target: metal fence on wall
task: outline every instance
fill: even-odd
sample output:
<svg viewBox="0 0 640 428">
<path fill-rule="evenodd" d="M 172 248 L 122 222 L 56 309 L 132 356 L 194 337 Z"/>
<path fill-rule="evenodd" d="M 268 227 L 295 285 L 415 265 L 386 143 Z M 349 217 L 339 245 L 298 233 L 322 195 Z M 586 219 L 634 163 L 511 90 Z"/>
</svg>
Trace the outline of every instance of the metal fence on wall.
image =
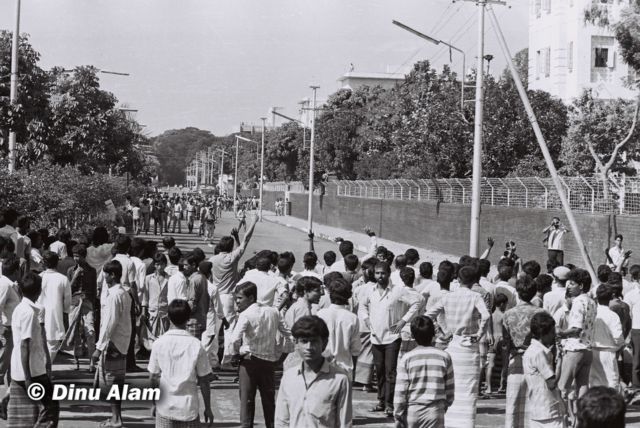
<svg viewBox="0 0 640 428">
<path fill-rule="evenodd" d="M 470 178 L 455 179 L 429 179 L 409 180 L 405 179 L 375 180 L 335 181 L 338 196 L 377 199 L 387 199 L 429 201 L 457 204 L 471 204 L 472 182 Z M 640 214 L 640 178 L 627 178 L 611 184 L 611 189 L 605 198 L 602 183 L 594 177 L 562 177 L 563 191 L 569 201 L 573 210 L 578 212 L 603 213 Z M 524 178 L 482 178 L 481 199 L 484 205 L 561 210 L 560 198 L 551 178 L 528 177 Z"/>
</svg>

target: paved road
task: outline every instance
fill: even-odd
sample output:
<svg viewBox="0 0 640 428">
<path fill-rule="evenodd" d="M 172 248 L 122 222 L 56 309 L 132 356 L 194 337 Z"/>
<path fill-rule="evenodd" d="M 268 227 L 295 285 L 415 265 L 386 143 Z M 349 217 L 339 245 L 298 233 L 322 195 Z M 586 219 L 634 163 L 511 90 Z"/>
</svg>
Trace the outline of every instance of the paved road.
<svg viewBox="0 0 640 428">
<path fill-rule="evenodd" d="M 308 250 L 308 240 L 304 233 L 265 221 L 258 224 L 255 234 L 245 257 L 249 257 L 258 251 L 267 248 L 279 251 L 292 250 L 297 256 L 296 269 L 301 269 L 302 254 Z M 239 413 L 237 384 L 232 381 L 236 373 L 228 372 L 219 372 L 220 380 L 212 382 L 212 403 L 216 427 L 228 427 L 239 426 Z M 109 416 L 109 408 L 106 403 L 84 402 L 61 402 L 61 415 L 60 428 L 73 428 L 96 427 Z M 356 389 L 353 396 L 354 414 L 354 425 L 368 427 L 392 427 L 391 421 L 380 414 L 368 412 L 376 404 L 375 393 L 367 393 Z M 63 354 L 54 364 L 54 383 L 71 384 L 87 386 L 91 384 L 92 376 L 87 372 L 88 361 L 82 359 L 81 371 L 76 371 L 72 359 Z M 504 396 L 496 399 L 479 401 L 477 427 L 490 427 L 495 428 L 504 424 Z M 124 425 L 129 428 L 154 427 L 154 422 L 149 413 L 150 402 L 126 402 L 123 406 Z M 208 255 L 213 251 L 195 235 L 175 234 L 174 236 L 180 248 L 187 251 L 199 245 Z M 148 386 L 146 373 L 127 374 L 127 383 L 141 387 Z M 218 238 L 220 233 L 229 231 L 237 222 L 226 213 L 216 229 Z M 636 406 L 630 409 L 627 426 L 640 426 L 640 411 Z M 337 251 L 336 243 L 322 241 L 316 243 L 316 251 L 320 254 L 328 250 Z M 256 418 L 257 426 L 264 426 L 259 398 L 256 408 Z M 146 367 L 147 360 L 139 360 L 139 366 Z M 148 238 L 160 240 L 160 237 L 149 235 Z M 0 427 L 6 426 L 6 421 L 0 421 Z M 4 395 L 4 389 L 0 387 L 0 394 Z"/>
</svg>

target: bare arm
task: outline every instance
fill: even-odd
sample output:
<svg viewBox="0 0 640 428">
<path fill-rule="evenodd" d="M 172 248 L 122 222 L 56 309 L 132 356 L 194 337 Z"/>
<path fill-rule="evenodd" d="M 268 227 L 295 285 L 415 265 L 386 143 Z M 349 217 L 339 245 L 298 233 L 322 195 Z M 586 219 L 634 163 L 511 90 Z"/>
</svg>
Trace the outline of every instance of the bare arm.
<svg viewBox="0 0 640 428">
<path fill-rule="evenodd" d="M 488 259 L 489 256 L 494 244 L 494 241 L 492 237 L 488 237 L 487 240 L 487 248 L 483 254 L 481 255 L 480 259 Z"/>
</svg>

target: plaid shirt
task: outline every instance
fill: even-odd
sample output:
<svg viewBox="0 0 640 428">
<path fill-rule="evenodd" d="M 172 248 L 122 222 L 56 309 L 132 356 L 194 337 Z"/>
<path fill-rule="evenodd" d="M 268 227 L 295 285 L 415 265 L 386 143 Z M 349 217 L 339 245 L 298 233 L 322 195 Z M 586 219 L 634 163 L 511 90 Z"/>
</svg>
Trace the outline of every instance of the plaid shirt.
<svg viewBox="0 0 640 428">
<path fill-rule="evenodd" d="M 425 405 L 440 401 L 445 401 L 448 408 L 454 402 L 454 376 L 451 358 L 448 353 L 433 347 L 419 346 L 404 356 L 398 364 L 394 400 L 394 413 L 397 420 L 403 418 L 409 405 L 414 404 Z"/>
<path fill-rule="evenodd" d="M 460 287 L 455 291 L 447 294 L 436 304 L 427 311 L 426 315 L 435 321 L 438 315 L 443 312 L 448 333 L 461 336 L 472 336 L 484 331 L 485 327 L 490 315 L 481 295 L 465 287 Z"/>
<path fill-rule="evenodd" d="M 264 360 L 275 362 L 280 358 L 281 352 L 278 348 L 278 332 L 285 339 L 284 352 L 293 352 L 293 344 L 290 331 L 285 325 L 277 309 L 260 303 L 253 303 L 239 315 L 237 323 L 231 335 L 231 341 L 234 351 L 243 355 L 251 355 Z"/>
</svg>

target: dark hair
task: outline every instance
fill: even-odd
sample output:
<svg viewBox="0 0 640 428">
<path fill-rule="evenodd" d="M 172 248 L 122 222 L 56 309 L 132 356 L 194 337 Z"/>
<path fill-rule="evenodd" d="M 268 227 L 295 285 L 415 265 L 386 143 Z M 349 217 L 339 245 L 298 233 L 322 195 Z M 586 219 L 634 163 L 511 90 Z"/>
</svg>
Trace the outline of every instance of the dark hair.
<svg viewBox="0 0 640 428">
<path fill-rule="evenodd" d="M 34 300 L 40 295 L 42 288 L 42 280 L 40 276 L 32 272 L 28 272 L 18 281 L 19 287 L 23 295 Z"/>
<path fill-rule="evenodd" d="M 534 281 L 536 285 L 536 288 L 537 292 L 544 294 L 551 290 L 553 281 L 553 279 L 550 275 L 546 274 L 542 274 L 537 277 L 536 277 Z"/>
<path fill-rule="evenodd" d="M 577 283 L 582 286 L 582 289 L 584 293 L 588 292 L 590 290 L 592 281 L 589 272 L 583 269 L 579 268 L 575 268 L 570 271 L 567 276 L 567 280 L 570 280 Z"/>
<path fill-rule="evenodd" d="M 221 253 L 229 253 L 233 250 L 234 242 L 235 242 L 233 237 L 229 236 L 223 236 L 220 240 L 218 244 L 217 244 L 219 248 Z"/>
<path fill-rule="evenodd" d="M 202 274 L 208 277 L 211 272 L 212 268 L 212 263 L 208 261 L 200 261 L 198 265 L 198 271 Z"/>
<path fill-rule="evenodd" d="M 182 326 L 187 323 L 191 316 L 191 309 L 188 302 L 182 299 L 174 299 L 169 303 L 168 308 L 168 315 L 169 319 L 174 325 L 178 326 Z"/>
<path fill-rule="evenodd" d="M 326 341 L 329 337 L 329 331 L 325 322 L 318 316 L 313 315 L 311 316 L 303 316 L 295 322 L 291 330 L 291 334 L 295 339 L 304 338 L 310 338 L 319 337 Z"/>
<path fill-rule="evenodd" d="M 329 267 L 335 263 L 337 257 L 335 252 L 330 250 L 330 251 L 325 252 L 323 255 L 323 259 L 326 265 Z"/>
<path fill-rule="evenodd" d="M 162 238 L 162 242 L 164 250 L 167 251 L 174 247 L 176 244 L 175 240 L 173 237 L 169 236 Z"/>
<path fill-rule="evenodd" d="M 119 235 L 116 240 L 115 246 L 117 253 L 124 254 L 128 252 L 131 244 L 131 239 L 126 235 Z"/>
<path fill-rule="evenodd" d="M 106 274 L 110 274 L 114 276 L 119 282 L 122 276 L 122 266 L 120 262 L 116 260 L 112 260 L 108 262 L 103 266 L 103 272 Z"/>
<path fill-rule="evenodd" d="M 54 269 L 58 266 L 59 258 L 58 254 L 52 251 L 48 250 L 47 250 L 43 252 L 42 257 L 45 267 L 49 269 Z"/>
<path fill-rule="evenodd" d="M 530 329 L 532 337 L 538 340 L 543 336 L 554 330 L 555 326 L 555 320 L 547 311 L 541 311 L 537 312 L 532 316 L 530 324 Z"/>
<path fill-rule="evenodd" d="M 144 253 L 145 249 L 146 243 L 144 239 L 140 237 L 135 237 L 131 240 L 130 251 L 129 249 L 131 256 L 140 257 Z"/>
<path fill-rule="evenodd" d="M 330 290 L 331 286 L 333 282 L 339 279 L 343 279 L 342 273 L 338 272 L 327 272 L 329 273 L 325 274 L 322 281 L 329 290 Z"/>
<path fill-rule="evenodd" d="M 608 265 L 604 264 L 598 266 L 597 270 L 597 274 L 598 280 L 602 283 L 606 283 L 608 280 L 609 276 L 612 272 L 612 270 Z"/>
<path fill-rule="evenodd" d="M 633 280 L 640 280 L 640 265 L 636 264 L 635 264 L 630 267 L 629 272 Z"/>
<path fill-rule="evenodd" d="M 608 306 L 613 296 L 612 288 L 607 284 L 600 284 L 596 290 L 596 299 L 599 304 Z"/>
<path fill-rule="evenodd" d="M 308 270 L 312 270 L 316 267 L 318 259 L 316 253 L 314 252 L 308 252 L 304 254 L 303 258 L 303 262 L 304 268 Z"/>
<path fill-rule="evenodd" d="M 483 259 L 479 259 L 478 262 L 478 274 L 482 277 L 486 277 L 489 273 L 491 268 L 491 264 L 489 260 Z"/>
<path fill-rule="evenodd" d="M 156 263 L 167 264 L 167 258 L 165 254 L 161 253 L 156 253 L 153 258 L 154 264 Z"/>
<path fill-rule="evenodd" d="M 460 267 L 470 265 L 472 262 L 474 258 L 469 255 L 464 255 L 462 256 L 461 256 L 458 262 L 458 263 Z"/>
<path fill-rule="evenodd" d="M 541 267 L 539 263 L 535 260 L 531 260 L 526 262 L 522 265 L 522 268 L 523 272 L 530 276 L 532 279 L 536 279 L 539 275 L 541 271 Z"/>
<path fill-rule="evenodd" d="M 361 268 L 365 280 L 368 281 L 372 281 L 374 278 L 374 272 L 375 264 L 379 261 L 375 258 L 369 258 L 362 263 Z"/>
<path fill-rule="evenodd" d="M 5 276 L 9 276 L 19 271 L 20 267 L 20 259 L 17 255 L 12 253 L 8 257 L 3 260 L 2 265 L 2 269 L 0 273 Z"/>
<path fill-rule="evenodd" d="M 264 272 L 270 271 L 269 270 L 271 266 L 271 262 L 269 258 L 265 257 L 262 257 L 258 258 L 255 265 L 257 270 Z"/>
<path fill-rule="evenodd" d="M 76 254 L 81 257 L 83 257 L 83 258 L 87 256 L 87 249 L 85 245 L 81 244 L 76 244 L 72 249 L 72 254 Z"/>
<path fill-rule="evenodd" d="M 400 270 L 400 277 L 404 284 L 408 287 L 413 287 L 413 284 L 415 280 L 415 272 L 413 268 L 409 267 L 405 267 Z"/>
<path fill-rule="evenodd" d="M 206 257 L 204 252 L 201 248 L 197 247 L 192 250 L 191 255 L 195 258 L 196 262 L 198 265 L 203 261 L 204 261 Z"/>
<path fill-rule="evenodd" d="M 453 272 L 454 272 L 454 268 L 453 264 L 449 261 L 446 260 L 441 262 L 438 269 L 437 278 L 437 282 L 440 284 L 441 288 L 448 290 L 451 283 L 454 277 Z"/>
<path fill-rule="evenodd" d="M 237 294 L 241 294 L 248 298 L 254 297 L 254 301 L 257 301 L 257 285 L 252 282 L 245 282 L 241 284 L 239 284 L 236 288 L 235 293 Z"/>
<path fill-rule="evenodd" d="M 625 427 L 625 422 L 626 404 L 624 398 L 615 389 L 604 386 L 596 386 L 590 388 L 577 402 L 577 428 L 621 428 Z"/>
<path fill-rule="evenodd" d="M 618 272 L 611 272 L 611 274 L 609 275 L 607 283 L 611 285 L 615 284 L 619 284 L 622 285 L 623 281 L 623 276 Z"/>
<path fill-rule="evenodd" d="M 502 281 L 508 281 L 513 275 L 513 266 L 503 265 L 498 267 L 498 278 Z"/>
<path fill-rule="evenodd" d="M 182 257 L 182 253 L 180 249 L 178 247 L 174 246 L 175 247 L 170 248 L 167 254 L 169 261 L 174 265 L 178 265 Z"/>
<path fill-rule="evenodd" d="M 309 292 L 317 289 L 321 289 L 323 284 L 318 278 L 310 276 L 306 276 L 301 278 L 300 278 L 299 282 L 301 283 L 304 292 Z M 332 283 L 336 281 L 334 279 L 334 281 Z"/>
<path fill-rule="evenodd" d="M 473 285 L 477 276 L 477 270 L 473 266 L 467 265 L 460 268 L 458 272 L 458 276 L 460 284 L 465 285 Z"/>
<path fill-rule="evenodd" d="M 17 219 L 19 215 L 17 211 L 15 209 L 11 208 L 7 208 L 3 211 L 2 216 L 2 221 L 3 221 L 5 225 L 13 225 L 13 224 Z"/>
<path fill-rule="evenodd" d="M 353 254 L 350 254 L 344 257 L 344 259 L 345 269 L 349 271 L 354 271 L 358 268 L 359 260 L 357 256 Z"/>
<path fill-rule="evenodd" d="M 417 250 L 413 248 L 410 248 L 405 251 L 405 255 L 407 260 L 407 264 L 409 265 L 413 265 L 417 262 L 419 261 L 419 254 Z"/>
<path fill-rule="evenodd" d="M 505 294 L 498 292 L 495 297 L 494 302 L 495 307 L 497 307 L 504 303 L 508 303 L 508 298 Z"/>
<path fill-rule="evenodd" d="M 525 302 L 530 302 L 537 292 L 537 288 L 536 284 L 530 276 L 525 274 L 525 275 L 519 277 L 516 281 L 516 291 L 520 299 Z"/>
<path fill-rule="evenodd" d="M 26 215 L 20 215 L 17 220 L 17 227 L 21 229 L 22 231 L 26 231 L 29 228 L 30 224 L 30 218 Z"/>
<path fill-rule="evenodd" d="M 294 253 L 290 251 L 285 251 L 278 256 L 274 258 L 272 256 L 272 264 L 275 265 L 279 262 L 277 261 L 284 259 L 289 261 L 292 267 L 295 263 L 296 259 Z"/>
<path fill-rule="evenodd" d="M 614 240 L 617 240 L 619 238 L 621 240 L 623 240 L 623 235 L 621 234 L 616 234 Z"/>
<path fill-rule="evenodd" d="M 277 265 L 278 271 L 281 273 L 288 273 L 293 267 L 293 262 L 291 258 L 287 257 L 282 257 L 278 259 Z"/>
<path fill-rule="evenodd" d="M 423 262 L 419 265 L 419 269 L 420 275 L 421 277 L 427 279 L 431 279 L 433 275 L 433 265 L 429 262 Z"/>
<path fill-rule="evenodd" d="M 39 242 L 42 243 L 42 239 L 41 235 L 37 231 L 33 230 L 27 234 L 27 236 L 30 240 L 33 248 L 34 247 L 35 249 L 35 244 Z"/>
<path fill-rule="evenodd" d="M 339 243 L 339 251 L 343 257 L 353 253 L 354 248 L 354 244 L 350 241 L 345 240 Z"/>
<path fill-rule="evenodd" d="M 390 266 L 393 264 L 395 257 L 394 253 L 392 251 L 388 250 L 385 253 L 385 259 L 384 261 Z"/>
<path fill-rule="evenodd" d="M 373 269 L 376 270 L 379 268 L 383 268 L 386 272 L 388 275 L 391 271 L 390 265 L 387 262 L 383 261 L 378 261 Z"/>
<path fill-rule="evenodd" d="M 395 266 L 397 270 L 399 270 L 407 266 L 407 260 L 405 255 L 401 254 L 395 258 Z"/>
<path fill-rule="evenodd" d="M 343 278 L 334 280 L 331 284 L 330 291 L 330 300 L 332 304 L 341 305 L 347 305 L 352 295 L 352 285 L 348 281 Z"/>
<path fill-rule="evenodd" d="M 410 328 L 412 334 L 418 345 L 425 346 L 430 346 L 432 342 L 433 338 L 435 334 L 435 327 L 432 320 L 426 316 L 422 315 L 413 319 L 411 323 Z"/>
</svg>

